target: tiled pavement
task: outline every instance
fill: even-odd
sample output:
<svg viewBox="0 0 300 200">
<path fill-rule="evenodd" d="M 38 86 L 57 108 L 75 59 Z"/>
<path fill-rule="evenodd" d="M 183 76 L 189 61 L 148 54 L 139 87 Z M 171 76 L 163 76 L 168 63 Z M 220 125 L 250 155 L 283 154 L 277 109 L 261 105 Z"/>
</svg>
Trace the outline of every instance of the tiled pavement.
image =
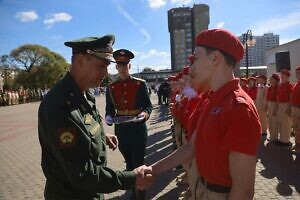
<svg viewBox="0 0 300 200">
<path fill-rule="evenodd" d="M 40 148 L 37 135 L 37 111 L 39 103 L 32 103 L 6 107 L 0 107 L 0 200 L 21 199 L 43 199 L 43 191 L 45 179 L 40 168 Z M 266 147 L 261 144 L 257 166 L 256 187 L 255 199 L 300 199 L 300 156 L 296 157 L 292 155 L 284 148 L 271 145 Z M 154 110 L 148 123 L 149 133 L 147 151 L 146 164 L 150 164 L 171 153 L 173 149 L 172 140 L 170 133 L 170 117 L 165 106 L 158 107 L 156 104 L 157 100 L 153 94 L 152 100 L 154 105 Z M 174 169 L 158 177 L 156 182 L 147 192 L 147 199 L 162 199 L 171 200 L 175 199 L 182 188 L 178 188 L 175 181 L 176 176 L 182 172 Z M 125 166 L 122 157 L 117 149 L 116 151 L 108 151 L 108 165 L 115 169 L 124 169 Z M 118 192 L 106 195 L 106 199 L 128 199 L 128 194 L 123 191 L 116 191 Z M 101 113 L 104 113 L 104 97 L 99 97 L 97 100 L 98 107 Z M 113 127 L 105 127 L 107 132 L 113 133 Z"/>
</svg>

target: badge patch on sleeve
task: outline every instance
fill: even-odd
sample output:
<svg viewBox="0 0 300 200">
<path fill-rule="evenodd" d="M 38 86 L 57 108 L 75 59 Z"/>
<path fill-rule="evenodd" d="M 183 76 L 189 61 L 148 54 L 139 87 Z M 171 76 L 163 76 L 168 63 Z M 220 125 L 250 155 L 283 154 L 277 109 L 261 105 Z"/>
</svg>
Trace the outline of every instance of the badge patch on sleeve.
<svg viewBox="0 0 300 200">
<path fill-rule="evenodd" d="M 58 132 L 58 143 L 60 148 L 68 148 L 73 147 L 76 143 L 76 133 L 74 129 L 60 129 Z"/>
</svg>

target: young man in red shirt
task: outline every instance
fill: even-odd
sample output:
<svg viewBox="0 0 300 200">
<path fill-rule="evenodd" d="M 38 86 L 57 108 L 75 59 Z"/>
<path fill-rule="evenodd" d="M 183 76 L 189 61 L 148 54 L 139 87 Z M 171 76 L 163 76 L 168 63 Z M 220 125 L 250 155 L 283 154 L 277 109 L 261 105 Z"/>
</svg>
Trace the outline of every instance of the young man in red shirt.
<svg viewBox="0 0 300 200">
<path fill-rule="evenodd" d="M 270 86 L 267 91 L 267 110 L 268 114 L 269 130 L 270 135 L 269 140 L 272 142 L 277 142 L 278 138 L 278 120 L 277 116 L 278 112 L 277 97 L 277 90 L 280 79 L 280 77 L 276 74 L 272 74 L 272 75 L 270 78 Z"/>
<path fill-rule="evenodd" d="M 257 90 L 256 94 L 256 98 L 255 102 L 257 110 L 259 114 L 261 124 L 262 128 L 262 136 L 267 136 L 268 123 L 267 116 L 267 97 L 266 99 L 267 93 L 267 88 L 266 84 L 267 78 L 265 75 L 260 75 L 258 76 L 257 77 L 257 83 L 256 90 Z"/>
<path fill-rule="evenodd" d="M 292 149 L 292 152 L 297 154 L 300 153 L 300 66 L 298 66 L 295 71 L 297 80 L 298 80 L 296 84 L 293 89 L 291 97 L 292 115 L 293 128 L 295 132 L 295 145 Z"/>
<path fill-rule="evenodd" d="M 196 199 L 231 199 L 242 200 L 253 199 L 254 193 L 255 171 L 257 157 L 256 156 L 259 143 L 261 128 L 257 111 L 253 102 L 247 94 L 243 91 L 233 73 L 234 67 L 242 58 L 244 53 L 244 49 L 238 38 L 226 30 L 220 29 L 202 31 L 196 38 L 195 61 L 191 68 L 195 68 L 195 76 L 199 83 L 208 83 L 212 91 L 212 93 L 203 104 L 203 112 L 199 118 L 198 127 L 190 142 L 183 146 L 173 153 L 152 165 L 152 174 L 157 175 L 176 166 L 180 163 L 186 162 L 190 160 L 195 156 L 197 164 L 197 168 L 201 176 L 198 181 Z"/>
<path fill-rule="evenodd" d="M 281 74 L 281 82 L 278 87 L 277 92 L 278 113 L 278 129 L 280 134 L 279 136 L 279 140 L 277 144 L 281 146 L 290 146 L 290 136 L 292 128 L 291 109 L 291 105 L 290 103 L 292 90 L 293 86 L 292 85 L 289 81 L 290 73 L 288 70 L 282 70 L 280 76 Z"/>
</svg>

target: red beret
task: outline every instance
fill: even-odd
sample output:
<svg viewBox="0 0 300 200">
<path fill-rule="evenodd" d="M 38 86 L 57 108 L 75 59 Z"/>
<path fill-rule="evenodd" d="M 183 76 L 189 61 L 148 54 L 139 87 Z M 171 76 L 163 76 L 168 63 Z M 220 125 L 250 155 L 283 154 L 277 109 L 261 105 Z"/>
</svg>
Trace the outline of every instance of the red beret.
<svg viewBox="0 0 300 200">
<path fill-rule="evenodd" d="M 168 79 L 170 81 L 175 81 L 175 78 L 177 77 L 173 76 L 169 76 Z"/>
<path fill-rule="evenodd" d="M 281 70 L 281 74 L 286 74 L 284 75 L 290 76 L 291 75 L 289 71 L 285 69 L 283 70 Z"/>
<path fill-rule="evenodd" d="M 272 74 L 272 76 L 271 77 L 276 80 L 279 81 L 280 79 L 279 75 L 277 74 Z"/>
<path fill-rule="evenodd" d="M 191 56 L 190 54 L 188 58 L 189 60 L 191 66 L 194 62 L 194 55 L 192 53 Z"/>
<path fill-rule="evenodd" d="M 179 72 L 177 76 L 177 78 L 178 80 L 183 77 L 183 72 Z"/>
<path fill-rule="evenodd" d="M 243 78 L 245 77 L 241 78 L 240 77 L 240 81 L 243 81 L 247 82 L 247 78 Z"/>
<path fill-rule="evenodd" d="M 185 66 L 183 69 L 182 73 L 184 74 L 182 75 L 188 75 L 189 71 L 190 66 L 189 68 L 189 66 Z"/>
<path fill-rule="evenodd" d="M 297 65 L 295 71 L 299 71 L 300 69 L 300 64 L 298 67 Z"/>
<path fill-rule="evenodd" d="M 267 80 L 267 77 L 264 75 L 260 75 L 256 77 L 259 78 L 264 78 L 262 79 Z"/>
<path fill-rule="evenodd" d="M 238 38 L 228 31 L 223 29 L 212 29 L 210 30 L 205 30 L 199 33 L 196 38 L 196 45 L 199 46 L 204 46 L 217 49 L 225 53 L 234 58 L 235 62 L 239 62 L 243 57 L 244 53 L 244 49 L 243 46 Z"/>
</svg>

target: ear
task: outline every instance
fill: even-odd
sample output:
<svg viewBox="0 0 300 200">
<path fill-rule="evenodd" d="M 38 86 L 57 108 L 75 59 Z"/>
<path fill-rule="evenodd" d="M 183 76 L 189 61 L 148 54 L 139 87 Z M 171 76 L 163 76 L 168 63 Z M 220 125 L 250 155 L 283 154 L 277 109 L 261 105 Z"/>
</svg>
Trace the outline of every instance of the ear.
<svg viewBox="0 0 300 200">
<path fill-rule="evenodd" d="M 211 56 L 211 61 L 213 65 L 214 66 L 218 65 L 221 61 L 221 60 L 225 58 L 224 57 L 219 51 L 215 51 L 211 54 L 212 58 Z"/>
<path fill-rule="evenodd" d="M 131 69 L 131 64 L 129 64 L 128 69 Z"/>
<path fill-rule="evenodd" d="M 76 54 L 78 55 L 74 55 L 73 60 L 75 64 L 76 62 L 76 66 L 79 66 L 77 67 L 82 68 L 83 64 L 83 59 L 84 59 L 82 54 Z"/>
</svg>

